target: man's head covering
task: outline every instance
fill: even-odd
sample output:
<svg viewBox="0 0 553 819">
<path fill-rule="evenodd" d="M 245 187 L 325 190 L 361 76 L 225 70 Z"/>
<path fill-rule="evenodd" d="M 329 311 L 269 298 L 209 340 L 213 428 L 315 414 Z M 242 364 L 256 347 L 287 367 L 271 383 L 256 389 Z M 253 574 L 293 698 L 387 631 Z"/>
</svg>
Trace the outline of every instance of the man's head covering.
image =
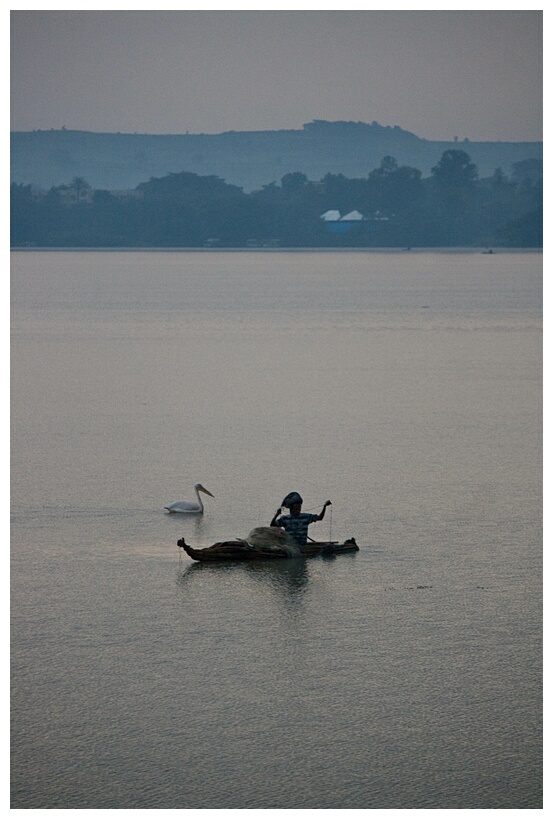
<svg viewBox="0 0 553 819">
<path fill-rule="evenodd" d="M 283 500 L 281 505 L 289 509 L 292 505 L 297 504 L 302 504 L 303 500 L 301 496 L 296 492 L 292 492 L 287 495 Z"/>
</svg>

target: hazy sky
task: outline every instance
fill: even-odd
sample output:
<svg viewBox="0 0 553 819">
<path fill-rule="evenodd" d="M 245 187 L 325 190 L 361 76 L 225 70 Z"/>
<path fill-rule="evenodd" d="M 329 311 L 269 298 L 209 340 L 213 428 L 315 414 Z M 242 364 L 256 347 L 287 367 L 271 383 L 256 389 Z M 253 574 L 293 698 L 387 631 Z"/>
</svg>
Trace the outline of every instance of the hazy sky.
<svg viewBox="0 0 553 819">
<path fill-rule="evenodd" d="M 215 133 L 231 130 L 268 130 L 297 128 L 314 119 L 363 121 L 398 126 L 430 140 L 464 139 L 517 141 L 542 140 L 542 13 L 538 11 L 151 11 L 11 11 L 11 130 L 62 128 L 112 132 L 167 133 Z"/>
</svg>

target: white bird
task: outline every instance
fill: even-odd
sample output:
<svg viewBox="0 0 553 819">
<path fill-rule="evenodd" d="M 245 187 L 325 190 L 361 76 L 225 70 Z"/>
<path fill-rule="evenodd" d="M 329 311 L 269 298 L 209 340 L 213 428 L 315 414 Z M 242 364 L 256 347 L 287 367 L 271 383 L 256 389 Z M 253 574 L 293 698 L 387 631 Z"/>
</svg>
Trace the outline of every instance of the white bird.
<svg viewBox="0 0 553 819">
<path fill-rule="evenodd" d="M 166 509 L 171 513 L 199 514 L 203 514 L 204 509 L 200 494 L 202 492 L 212 497 L 214 497 L 211 492 L 204 488 L 201 483 L 196 483 L 194 487 L 197 499 L 197 502 L 191 501 L 185 501 L 175 502 L 164 507 Z"/>
</svg>

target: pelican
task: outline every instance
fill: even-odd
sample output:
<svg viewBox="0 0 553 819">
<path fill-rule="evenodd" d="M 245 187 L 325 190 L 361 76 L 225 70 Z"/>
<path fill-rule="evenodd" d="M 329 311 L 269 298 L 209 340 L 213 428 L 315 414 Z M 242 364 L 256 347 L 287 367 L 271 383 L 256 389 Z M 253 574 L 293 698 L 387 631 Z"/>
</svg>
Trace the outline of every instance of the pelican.
<svg viewBox="0 0 553 819">
<path fill-rule="evenodd" d="M 171 513 L 199 514 L 203 514 L 204 509 L 200 493 L 200 491 L 212 497 L 214 497 L 211 492 L 206 489 L 201 483 L 196 483 L 194 487 L 197 499 L 197 502 L 191 501 L 184 501 L 176 502 L 164 507 L 166 509 Z"/>
</svg>

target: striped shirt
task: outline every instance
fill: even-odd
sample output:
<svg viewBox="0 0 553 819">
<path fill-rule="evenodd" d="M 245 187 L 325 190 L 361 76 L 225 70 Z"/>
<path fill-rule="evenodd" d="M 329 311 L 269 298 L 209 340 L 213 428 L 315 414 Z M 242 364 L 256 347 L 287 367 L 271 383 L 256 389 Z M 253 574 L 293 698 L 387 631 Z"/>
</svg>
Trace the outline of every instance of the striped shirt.
<svg viewBox="0 0 553 819">
<path fill-rule="evenodd" d="M 276 526 L 284 528 L 287 533 L 295 539 L 299 546 L 307 545 L 307 538 L 308 526 L 312 523 L 319 520 L 319 516 L 314 514 L 304 513 L 300 513 L 298 516 L 286 515 L 279 517 L 275 522 Z"/>
</svg>

